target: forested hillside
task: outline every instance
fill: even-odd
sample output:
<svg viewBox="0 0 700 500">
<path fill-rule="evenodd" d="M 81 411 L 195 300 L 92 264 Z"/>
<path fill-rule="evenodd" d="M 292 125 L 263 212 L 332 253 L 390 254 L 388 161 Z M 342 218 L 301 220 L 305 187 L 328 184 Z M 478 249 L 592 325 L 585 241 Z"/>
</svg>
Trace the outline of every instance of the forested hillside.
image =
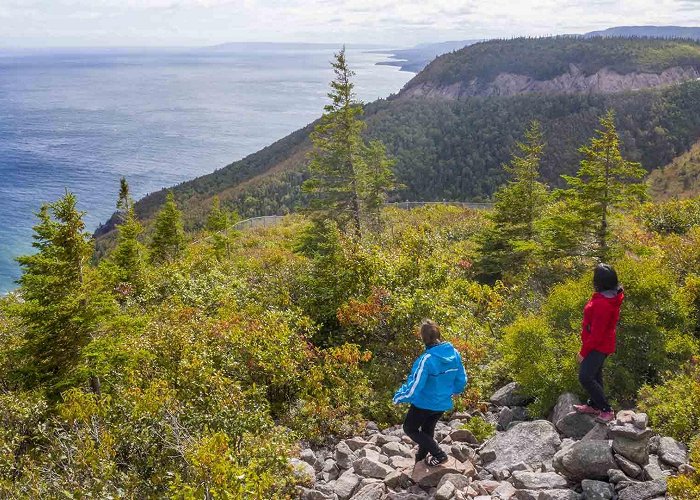
<svg viewBox="0 0 700 500">
<path fill-rule="evenodd" d="M 504 177 L 500 165 L 506 160 L 516 138 L 531 119 L 539 119 L 548 138 L 548 146 L 544 153 L 542 171 L 545 182 L 560 185 L 559 174 L 574 172 L 579 157 L 575 146 L 592 133 L 598 116 L 607 108 L 616 110 L 625 154 L 638 161 L 649 171 L 667 164 L 690 148 L 700 135 L 700 82 L 689 82 L 655 89 L 598 94 L 530 95 L 475 97 L 463 100 L 394 97 L 369 104 L 365 108 L 366 137 L 382 140 L 397 161 L 394 169 L 401 188 L 390 194 L 394 200 L 483 200 L 490 197 Z M 442 82 L 483 71 L 486 76 L 505 69 L 545 76 L 568 70 L 568 63 L 575 62 L 590 71 L 608 64 L 619 71 L 658 70 L 680 64 L 697 65 L 700 60 L 700 47 L 697 43 L 646 39 L 585 39 L 560 37 L 545 39 L 521 39 L 480 43 L 439 58 L 409 85 L 429 79 Z M 173 192 L 178 203 L 185 208 L 185 226 L 190 229 L 202 227 L 213 196 L 218 195 L 224 207 L 237 210 L 242 217 L 288 213 L 295 210 L 303 200 L 299 187 L 306 177 L 309 125 L 258 152 L 207 175 L 174 187 Z M 164 189 L 137 202 L 136 211 L 143 220 L 150 220 L 166 198 Z M 103 234 L 114 228 L 113 219 L 97 233 Z"/>
<path fill-rule="evenodd" d="M 686 153 L 676 158 L 669 164 L 652 172 L 649 178 L 650 192 L 654 198 L 661 200 L 676 198 L 685 199 L 694 197 L 700 194 L 700 140 Z"/>
</svg>

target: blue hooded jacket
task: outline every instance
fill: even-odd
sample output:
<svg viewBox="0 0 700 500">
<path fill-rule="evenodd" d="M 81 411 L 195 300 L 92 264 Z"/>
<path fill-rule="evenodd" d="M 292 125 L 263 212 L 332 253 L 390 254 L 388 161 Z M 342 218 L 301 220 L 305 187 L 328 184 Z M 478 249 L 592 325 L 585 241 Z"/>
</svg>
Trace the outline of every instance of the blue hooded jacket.
<svg viewBox="0 0 700 500">
<path fill-rule="evenodd" d="M 447 411 L 453 409 L 452 396 L 460 393 L 465 389 L 467 382 L 467 376 L 459 353 L 448 341 L 426 348 L 425 352 L 414 362 L 411 372 L 405 384 L 401 386 L 394 396 L 393 400 L 394 404 L 405 403 L 410 403 L 421 409 L 437 411 Z"/>
</svg>

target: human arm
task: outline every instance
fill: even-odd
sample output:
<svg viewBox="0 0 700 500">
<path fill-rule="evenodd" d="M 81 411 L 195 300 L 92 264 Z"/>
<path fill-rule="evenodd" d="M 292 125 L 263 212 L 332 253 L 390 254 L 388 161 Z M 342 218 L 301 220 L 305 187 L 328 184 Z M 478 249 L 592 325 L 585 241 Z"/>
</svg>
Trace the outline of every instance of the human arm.
<svg viewBox="0 0 700 500">
<path fill-rule="evenodd" d="M 410 403 L 413 395 L 419 392 L 424 386 L 427 380 L 429 368 L 427 365 L 427 360 L 429 359 L 430 355 L 426 353 L 421 356 L 416 361 L 408 378 L 405 384 L 400 387 L 395 394 L 393 400 L 393 404 Z"/>
</svg>

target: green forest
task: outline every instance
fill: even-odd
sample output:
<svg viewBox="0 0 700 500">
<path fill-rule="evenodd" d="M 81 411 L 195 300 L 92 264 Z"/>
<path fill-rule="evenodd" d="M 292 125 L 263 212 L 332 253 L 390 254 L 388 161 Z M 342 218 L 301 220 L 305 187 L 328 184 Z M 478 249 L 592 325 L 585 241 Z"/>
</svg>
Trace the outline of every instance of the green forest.
<svg viewBox="0 0 700 500">
<path fill-rule="evenodd" d="M 435 320 L 462 354 L 469 376 L 469 388 L 457 401 L 457 409 L 473 408 L 504 382 L 517 381 L 534 401 L 528 409 L 535 416 L 547 414 L 563 391 L 581 393 L 576 374 L 582 308 L 592 293 L 591 270 L 600 259 L 615 265 L 626 291 L 615 354 L 608 365 L 608 386 L 616 408 L 637 407 L 648 413 L 655 429 L 700 449 L 700 227 L 700 199 L 650 203 L 641 164 L 629 154 L 619 125 L 626 115 L 603 109 L 595 118 L 594 130 L 567 154 L 582 158 L 553 188 L 543 175 L 552 132 L 535 120 L 525 124 L 514 138 L 489 212 L 440 205 L 404 211 L 384 204 L 400 179 L 392 175 L 393 161 L 381 142 L 365 140 L 361 108 L 353 99 L 351 73 L 341 53 L 335 63 L 330 105 L 311 135 L 312 154 L 308 178 L 300 188 L 309 202 L 274 228 L 231 231 L 232 214 L 215 197 L 202 230 L 186 233 L 182 208 L 170 193 L 146 235 L 125 179 L 117 195 L 117 234 L 113 250 L 93 265 L 94 246 L 72 193 L 40 208 L 34 230 L 34 253 L 18 259 L 23 272 L 17 291 L 0 300 L 0 416 L 0 496 L 42 498 L 293 498 L 300 480 L 289 463 L 301 441 L 320 444 L 358 432 L 368 419 L 386 426 L 400 421 L 403 409 L 391 404 L 391 396 L 422 346 L 415 327 L 427 316 Z M 697 498 L 700 474 L 669 480 L 669 491 L 679 498 Z"/>
<path fill-rule="evenodd" d="M 562 187 L 561 174 L 574 174 L 581 158 L 577 148 L 594 132 L 599 116 L 609 109 L 615 110 L 617 127 L 625 156 L 640 163 L 647 172 L 662 167 L 690 149 L 700 135 L 700 82 L 689 81 L 680 85 L 608 94 L 534 94 L 505 97 L 472 97 L 466 100 L 390 97 L 364 105 L 365 139 L 382 141 L 395 161 L 394 171 L 398 181 L 389 198 L 394 201 L 486 201 L 507 178 L 501 167 L 528 123 L 534 119 L 541 123 L 548 142 L 541 164 L 541 176 L 553 187 Z M 640 70 L 656 71 L 677 65 L 698 66 L 700 47 L 697 42 L 653 39 L 553 37 L 504 40 L 480 43 L 438 58 L 409 84 L 426 80 L 436 83 L 444 77 L 438 70 L 442 65 L 487 73 L 520 64 L 533 65 L 533 71 L 564 72 L 572 62 L 591 62 L 591 72 L 602 65 L 623 71 Z M 219 196 L 222 206 L 236 211 L 243 217 L 294 213 L 308 201 L 302 192 L 301 185 L 307 177 L 308 154 L 311 149 L 310 134 L 317 123 L 312 123 L 263 149 L 210 174 L 175 186 L 172 191 L 178 204 L 187 207 L 184 224 L 189 231 L 203 229 L 213 196 Z M 150 221 L 165 201 L 166 189 L 137 201 L 136 212 L 143 221 Z M 101 237 L 115 227 L 113 219 L 96 233 Z"/>
</svg>

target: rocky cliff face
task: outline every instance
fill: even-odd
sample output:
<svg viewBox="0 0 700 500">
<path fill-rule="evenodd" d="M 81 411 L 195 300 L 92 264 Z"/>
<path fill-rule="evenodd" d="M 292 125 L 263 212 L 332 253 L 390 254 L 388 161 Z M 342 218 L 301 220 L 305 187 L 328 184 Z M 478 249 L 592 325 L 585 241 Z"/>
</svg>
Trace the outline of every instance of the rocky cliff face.
<svg viewBox="0 0 700 500">
<path fill-rule="evenodd" d="M 620 74 L 605 67 L 594 74 L 586 75 L 575 65 L 571 64 L 568 72 L 549 80 L 537 80 L 524 75 L 509 73 L 501 73 L 492 81 L 487 82 L 477 78 L 467 82 L 460 82 L 449 85 L 441 85 L 429 82 L 423 83 L 404 89 L 399 95 L 406 98 L 417 97 L 456 99 L 463 99 L 474 96 L 510 96 L 530 93 L 557 94 L 592 93 L 611 93 L 644 89 L 671 85 L 700 78 L 700 71 L 694 67 L 673 67 L 658 73 L 634 73 Z"/>
</svg>

